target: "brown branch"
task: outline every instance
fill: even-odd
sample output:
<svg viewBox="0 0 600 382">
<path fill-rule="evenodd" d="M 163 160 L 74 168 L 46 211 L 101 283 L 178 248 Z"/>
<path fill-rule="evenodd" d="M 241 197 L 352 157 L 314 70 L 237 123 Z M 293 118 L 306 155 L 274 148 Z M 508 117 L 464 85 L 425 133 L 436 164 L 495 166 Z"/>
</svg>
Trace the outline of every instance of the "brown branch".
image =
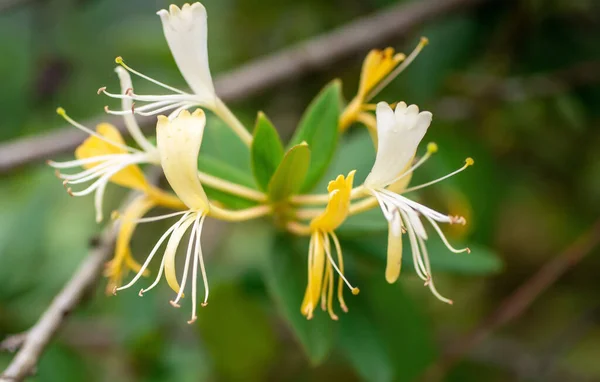
<svg viewBox="0 0 600 382">
<path fill-rule="evenodd" d="M 481 322 L 479 326 L 456 341 L 454 345 L 446 349 L 444 357 L 426 373 L 426 380 L 437 380 L 457 362 L 489 336 L 493 331 L 515 319 L 521 316 L 537 298 L 541 294 L 553 284 L 566 272 L 577 264 L 600 243 L 600 219 L 561 253 L 552 260 L 544 264 L 540 269 L 504 300 L 494 312 Z"/>
<path fill-rule="evenodd" d="M 261 59 L 256 60 L 237 69 L 219 76 L 215 80 L 216 89 L 221 98 L 227 102 L 243 99 L 289 80 L 298 78 L 308 73 L 324 69 L 341 60 L 376 47 L 397 36 L 403 35 L 423 23 L 452 11 L 474 5 L 485 0 L 428 0 L 403 3 L 350 23 L 335 30 Z M 86 136 L 78 130 L 68 127 L 40 135 L 20 139 L 0 145 L 0 174 L 29 163 L 45 160 L 58 154 L 72 151 Z M 84 123 L 88 126 L 93 126 L 102 121 L 109 121 L 124 132 L 123 120 L 102 115 Z M 156 118 L 150 117 L 139 117 L 140 125 L 151 125 Z"/>
</svg>

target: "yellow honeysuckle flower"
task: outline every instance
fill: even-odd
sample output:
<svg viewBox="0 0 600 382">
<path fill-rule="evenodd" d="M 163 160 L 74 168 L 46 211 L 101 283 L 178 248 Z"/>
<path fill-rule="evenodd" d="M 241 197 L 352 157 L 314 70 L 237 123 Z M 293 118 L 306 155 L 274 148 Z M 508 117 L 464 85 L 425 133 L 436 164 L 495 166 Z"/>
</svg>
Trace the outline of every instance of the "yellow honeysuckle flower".
<svg viewBox="0 0 600 382">
<path fill-rule="evenodd" d="M 197 109 L 192 115 L 184 109 L 172 120 L 164 116 L 159 116 L 157 126 L 157 146 L 160 157 L 160 161 L 166 178 L 179 199 L 184 203 L 187 210 L 166 215 L 148 218 L 138 219 L 137 222 L 149 222 L 179 216 L 179 220 L 168 229 L 161 237 L 134 278 L 127 285 L 117 288 L 114 292 L 129 288 L 141 277 L 164 241 L 169 238 L 161 263 L 158 274 L 153 284 L 147 288 L 141 289 L 140 295 L 154 288 L 160 280 L 164 271 L 168 285 L 177 293 L 176 299 L 170 301 L 173 306 L 178 307 L 186 285 L 191 261 L 193 262 L 192 271 L 192 316 L 189 323 L 193 323 L 197 319 L 196 310 L 198 265 L 200 265 L 201 272 L 205 290 L 205 296 L 202 306 L 206 306 L 209 293 L 208 284 L 200 241 L 201 234 L 204 221 L 210 210 L 210 205 L 203 188 L 198 177 L 197 163 L 206 120 L 205 114 L 201 109 Z M 188 244 L 181 284 L 177 280 L 175 265 L 175 256 L 181 240 L 190 227 L 192 228 Z"/>
<path fill-rule="evenodd" d="M 101 157 L 105 155 L 112 155 L 127 154 L 127 151 L 123 148 L 126 144 L 118 129 L 109 123 L 101 123 L 95 128 L 98 135 L 107 139 L 105 141 L 96 136 L 90 136 L 79 146 L 75 149 L 75 157 L 80 160 L 84 160 L 96 157 Z M 141 191 L 148 189 L 149 185 L 141 169 L 136 165 L 129 165 L 110 177 L 109 181 L 124 187 Z M 86 169 L 92 169 L 96 166 L 92 163 L 86 163 L 81 166 Z M 118 147 L 108 142 L 114 142 L 119 144 Z"/>
<path fill-rule="evenodd" d="M 148 193 L 152 188 L 148 183 L 138 165 L 145 163 L 158 164 L 160 160 L 157 149 L 145 138 L 136 121 L 131 114 L 124 116 L 124 124 L 130 134 L 141 149 L 134 148 L 126 144 L 120 132 L 113 126 L 107 123 L 102 123 L 98 125 L 95 131 L 77 122 L 68 116 L 63 108 L 58 108 L 57 113 L 73 126 L 91 135 L 75 151 L 76 160 L 62 162 L 48 161 L 49 165 L 57 169 L 57 176 L 61 179 L 69 194 L 73 196 L 82 196 L 95 193 L 96 220 L 100 222 L 103 218 L 102 206 L 104 193 L 108 183 L 112 182 L 125 187 Z M 131 88 L 131 80 L 129 75 L 123 68 L 117 67 L 115 70 L 120 80 L 122 91 L 126 91 Z M 74 191 L 72 186 L 91 182 L 87 188 L 79 191 Z M 72 174 L 66 174 L 61 171 L 81 167 L 85 170 Z M 131 101 L 127 99 L 122 100 L 123 107 L 131 107 Z"/>
<path fill-rule="evenodd" d="M 327 310 L 332 319 L 337 320 L 338 316 L 334 313 L 332 305 L 334 286 L 334 269 L 339 274 L 338 287 L 338 299 L 342 310 L 347 313 L 347 307 L 343 298 L 343 287 L 344 281 L 355 295 L 360 291 L 351 285 L 344 276 L 344 267 L 341 247 L 338 239 L 334 232 L 344 221 L 349 213 L 350 197 L 355 171 L 351 171 L 346 178 L 342 174 L 328 184 L 329 201 L 323 213 L 312 220 L 310 224 L 311 236 L 309 245 L 308 268 L 308 283 L 301 308 L 301 313 L 311 320 L 314 310 L 321 299 L 322 310 Z M 332 240 L 337 253 L 337 265 L 332 256 L 331 242 Z"/>
<path fill-rule="evenodd" d="M 420 42 L 412 53 L 407 57 L 402 53 L 395 53 L 394 49 L 390 47 L 383 50 L 374 49 L 369 52 L 363 62 L 358 91 L 356 95 L 346 107 L 340 118 L 339 125 L 340 131 L 344 131 L 349 128 L 352 123 L 356 122 L 360 122 L 366 125 L 371 132 L 376 131 L 371 122 L 363 113 L 368 107 L 367 103 L 392 80 L 410 64 L 428 42 L 427 38 L 421 38 Z"/>
<path fill-rule="evenodd" d="M 375 162 L 364 183 L 365 191 L 376 198 L 389 225 L 388 244 L 388 254 L 386 270 L 386 280 L 391 283 L 395 282 L 400 275 L 402 255 L 402 233 L 407 232 L 410 240 L 413 259 L 416 272 L 439 300 L 452 304 L 452 301 L 438 294 L 432 279 L 430 264 L 425 242 L 428 238 L 425 228 L 421 220 L 421 215 L 431 224 L 449 250 L 456 253 L 469 252 L 469 248 L 455 249 L 450 245 L 437 223 L 465 224 L 466 220 L 462 217 L 445 215 L 410 199 L 400 194 L 423 188 L 457 174 L 473 164 L 473 160 L 468 157 L 464 166 L 449 174 L 433 181 L 417 186 L 406 188 L 414 170 L 423 164 L 437 149 L 436 144 L 429 144 L 427 154 L 412 165 L 417 147 L 424 136 L 432 120 L 432 114 L 427 111 L 420 112 L 416 105 L 407 106 L 404 102 L 398 103 L 394 111 L 387 103 L 380 102 L 376 108 L 378 147 Z"/>
</svg>

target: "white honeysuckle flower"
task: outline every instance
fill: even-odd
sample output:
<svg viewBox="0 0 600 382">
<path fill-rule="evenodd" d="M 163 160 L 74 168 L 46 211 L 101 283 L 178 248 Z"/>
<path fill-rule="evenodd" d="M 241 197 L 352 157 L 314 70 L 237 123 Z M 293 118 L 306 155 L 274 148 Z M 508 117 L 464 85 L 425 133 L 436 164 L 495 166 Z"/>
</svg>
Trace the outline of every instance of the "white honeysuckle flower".
<svg viewBox="0 0 600 382">
<path fill-rule="evenodd" d="M 129 288 L 140 278 L 159 249 L 164 241 L 169 238 L 161 263 L 158 274 L 153 284 L 141 290 L 140 295 L 154 288 L 160 280 L 164 271 L 168 285 L 178 294 L 170 303 L 177 308 L 187 282 L 190 266 L 192 262 L 192 317 L 189 323 L 195 322 L 197 315 L 197 281 L 199 264 L 205 290 L 205 296 L 202 306 L 206 306 L 209 293 L 208 283 L 200 241 L 203 224 L 210 208 L 208 199 L 198 178 L 197 163 L 206 121 L 206 117 L 202 109 L 198 109 L 192 115 L 186 110 L 182 110 L 172 121 L 164 116 L 159 116 L 157 124 L 157 146 L 161 163 L 165 176 L 173 190 L 189 210 L 160 216 L 140 219 L 136 222 L 150 222 L 180 216 L 179 220 L 168 229 L 158 241 L 135 277 L 126 285 L 115 289 L 115 292 Z M 190 227 L 192 227 L 187 249 L 181 281 L 177 281 L 175 265 L 175 256 L 181 240 Z"/>
<path fill-rule="evenodd" d="M 191 4 L 186 4 L 180 9 L 175 5 L 171 5 L 168 11 L 163 9 L 157 12 L 161 19 L 165 36 L 173 56 L 182 75 L 195 94 L 204 98 L 208 101 L 215 97 L 215 93 L 208 61 L 207 38 L 207 13 L 205 8 L 200 2 Z"/>
<path fill-rule="evenodd" d="M 207 15 L 205 7 L 201 3 L 184 4 L 181 9 L 175 5 L 171 5 L 168 11 L 164 9 L 157 12 L 162 22 L 165 37 L 179 70 L 193 92 L 188 93 L 147 76 L 126 65 L 121 57 L 117 57 L 116 62 L 128 71 L 167 90 L 169 94 L 147 95 L 135 94 L 131 88 L 121 94 L 109 93 L 104 86 L 98 91 L 113 98 L 127 99 L 131 102 L 129 107 L 117 111 L 105 108 L 107 113 L 118 115 L 125 115 L 133 113 L 146 116 L 159 114 L 171 111 L 168 118 L 172 119 L 176 117 L 180 111 L 196 106 L 205 107 L 212 110 L 216 109 L 220 104 L 215 92 L 209 67 L 207 47 Z M 145 104 L 136 107 L 136 102 Z"/>
<path fill-rule="evenodd" d="M 131 113 L 124 115 L 125 127 L 141 149 L 134 148 L 126 144 L 118 129 L 110 124 L 102 123 L 97 126 L 95 131 L 77 122 L 68 116 L 63 108 L 58 108 L 57 113 L 73 126 L 91 135 L 75 151 L 76 160 L 61 162 L 51 161 L 47 162 L 50 166 L 56 168 L 56 174 L 61 179 L 68 193 L 73 196 L 84 196 L 95 192 L 96 221 L 103 221 L 103 197 L 107 184 L 111 182 L 130 188 L 145 191 L 150 187 L 138 165 L 147 163 L 160 164 L 160 159 L 157 148 L 147 140 L 141 131 L 134 117 Z M 119 76 L 123 93 L 131 87 L 131 80 L 129 74 L 122 67 L 117 67 L 115 71 Z M 87 188 L 75 192 L 71 186 L 80 184 L 89 184 Z M 68 174 L 63 173 L 64 169 L 83 168 L 81 172 Z M 131 108 L 131 101 L 124 98 L 121 103 L 123 108 Z"/>
<path fill-rule="evenodd" d="M 416 105 L 407 106 L 405 102 L 399 102 L 394 111 L 386 102 L 379 102 L 376 111 L 378 148 L 374 165 L 370 173 L 365 181 L 365 185 L 372 188 L 385 187 L 393 183 L 405 168 L 407 164 L 414 156 L 418 145 L 427 131 L 432 119 L 432 115 L 429 111 L 420 112 Z"/>
<path fill-rule="evenodd" d="M 375 163 L 364 183 L 365 190 L 376 198 L 389 225 L 388 242 L 388 255 L 386 271 L 386 280 L 391 283 L 396 281 L 400 273 L 402 257 L 402 234 L 407 233 L 410 241 L 413 260 L 416 272 L 439 300 L 452 304 L 452 301 L 438 294 L 432 279 L 430 264 L 425 242 L 428 238 L 426 230 L 421 220 L 422 216 L 431 224 L 449 250 L 456 253 L 469 252 L 468 248 L 456 249 L 451 246 L 437 223 L 466 224 L 465 218 L 445 215 L 400 194 L 423 188 L 457 174 L 474 163 L 471 158 L 467 158 L 465 165 L 459 169 L 438 179 L 418 186 L 402 189 L 395 193 L 387 187 L 411 176 L 413 171 L 424 163 L 437 149 L 436 144 L 429 144 L 426 155 L 411 166 L 418 146 L 425 134 L 432 120 L 432 114 L 427 111 L 420 112 L 416 105 L 407 106 L 403 101 L 397 104 L 395 111 L 386 103 L 380 102 L 376 109 L 378 146 Z"/>
</svg>

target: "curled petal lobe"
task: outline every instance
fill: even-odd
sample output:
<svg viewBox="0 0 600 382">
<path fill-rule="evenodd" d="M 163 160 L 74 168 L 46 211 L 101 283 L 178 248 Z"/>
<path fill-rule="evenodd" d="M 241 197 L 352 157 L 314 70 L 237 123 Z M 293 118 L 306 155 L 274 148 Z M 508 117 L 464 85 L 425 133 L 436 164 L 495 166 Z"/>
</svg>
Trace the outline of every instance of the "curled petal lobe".
<svg viewBox="0 0 600 382">
<path fill-rule="evenodd" d="M 376 112 L 377 124 L 378 146 L 375 163 L 370 173 L 365 181 L 365 185 L 372 188 L 379 188 L 386 187 L 401 174 L 414 156 L 418 145 L 425 134 L 431 122 L 432 114 L 426 111 L 420 112 L 416 105 L 407 106 L 403 101 L 397 104 L 395 112 L 387 103 L 381 102 L 377 106 Z"/>
<path fill-rule="evenodd" d="M 370 51 L 363 62 L 358 93 L 361 98 L 365 98 L 372 89 L 379 83 L 401 62 L 405 59 L 405 55 L 401 53 L 395 53 L 393 48 L 389 47 L 383 50 L 379 50 L 375 49 Z"/>
<path fill-rule="evenodd" d="M 215 92 L 209 67 L 207 47 L 207 15 L 205 7 L 199 3 L 191 4 L 186 4 L 180 9 L 175 5 L 171 5 L 168 11 L 163 9 L 157 12 L 161 19 L 165 36 L 173 56 L 182 75 L 195 94 L 201 97 L 209 104 L 215 104 Z"/>
<path fill-rule="evenodd" d="M 333 181 L 329 182 L 328 188 L 329 196 L 329 201 L 324 212 L 312 220 L 310 226 L 313 231 L 320 230 L 326 232 L 332 232 L 340 226 L 346 218 L 348 214 L 350 202 L 350 195 L 352 188 L 355 171 L 351 171 L 346 178 L 342 175 L 340 175 Z"/>
<path fill-rule="evenodd" d="M 84 159 L 96 157 L 100 157 L 113 154 L 127 154 L 128 152 L 121 148 L 111 144 L 95 136 L 89 136 L 75 151 L 75 157 L 78 159 Z M 148 184 L 140 168 L 136 165 L 130 165 L 118 172 L 109 179 L 120 186 L 144 191 L 148 188 Z M 96 131 L 99 135 L 104 137 L 109 141 L 125 146 L 125 143 L 119 131 L 113 126 L 107 123 L 102 123 L 97 126 Z M 97 163 L 83 164 L 83 168 L 90 169 L 96 167 Z"/>
<path fill-rule="evenodd" d="M 197 163 L 206 120 L 205 114 L 201 109 L 197 109 L 192 115 L 186 110 L 181 111 L 177 117 L 171 121 L 166 116 L 159 116 L 157 126 L 157 145 L 164 173 L 169 183 L 181 201 L 192 210 L 208 211 L 208 199 L 200 182 L 198 176 Z"/>
</svg>

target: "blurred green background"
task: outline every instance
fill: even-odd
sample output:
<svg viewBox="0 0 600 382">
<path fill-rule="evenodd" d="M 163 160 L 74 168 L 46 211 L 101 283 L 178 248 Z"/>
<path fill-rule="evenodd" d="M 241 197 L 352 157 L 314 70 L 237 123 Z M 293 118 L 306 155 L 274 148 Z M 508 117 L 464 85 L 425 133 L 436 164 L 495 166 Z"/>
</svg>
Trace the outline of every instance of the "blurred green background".
<svg viewBox="0 0 600 382">
<path fill-rule="evenodd" d="M 210 304 L 200 311 L 198 325 L 187 326 L 188 309 L 170 309 L 170 291 L 165 283 L 140 299 L 134 291 L 104 296 L 104 281 L 76 312 L 45 352 L 33 381 L 200 381 L 324 380 L 414 381 L 439 360 L 443 348 L 480 323 L 501 301 L 545 263 L 557 255 L 598 219 L 600 208 L 600 3 L 590 0 L 489 1 L 439 17 L 390 44 L 408 53 L 423 34 L 430 44 L 410 68 L 377 98 L 413 102 L 435 114 L 427 139 L 437 142 L 441 151 L 415 176 L 415 184 L 448 173 L 471 155 L 477 164 L 466 172 L 421 194 L 431 206 L 467 217 L 468 226 L 448 229 L 452 242 L 470 245 L 472 255 L 453 255 L 433 241 L 430 250 L 438 289 L 456 302 L 450 307 L 434 299 L 407 265 L 398 285 L 387 285 L 383 279 L 386 224 L 348 224 L 341 230 L 350 279 L 362 289 L 359 297 L 345 296 L 351 311 L 333 323 L 319 310 L 314 321 L 306 322 L 299 311 L 304 286 L 272 274 L 275 267 L 305 272 L 306 240 L 291 244 L 272 237 L 265 224 L 240 224 L 232 227 L 212 222 L 204 231 L 203 246 L 209 254 Z M 113 58 L 120 55 L 136 69 L 175 86 L 185 86 L 170 55 L 155 11 L 169 5 L 167 1 L 127 0 L 37 0 L 7 7 L 0 12 L 0 140 L 5 141 L 65 126 L 54 110 L 60 104 L 79 122 L 98 115 L 108 100 L 95 94 L 99 86 L 117 87 Z M 36 163 L 0 176 L 0 338 L 25 330 L 34 323 L 86 255 L 90 242 L 103 228 L 95 223 L 90 198 L 69 198 L 49 167 Z M 595 250 L 551 287 L 519 319 L 495 332 L 443 376 L 447 381 L 499 381 L 600 380 L 600 317 L 599 250 Z M 210 65 L 214 75 L 395 4 L 394 0 L 208 0 Z M 263 110 L 288 137 L 308 102 L 332 78 L 341 76 L 348 99 L 355 93 L 362 55 L 285 84 L 232 107 L 250 127 L 257 110 Z M 357 167 L 362 178 L 372 165 L 373 149 L 364 129 L 354 129 L 340 145 L 330 177 Z M 140 228 L 133 242 L 134 253 L 142 259 L 165 226 L 151 224 Z M 109 186 L 106 208 L 117 208 L 126 191 Z M 144 82 L 135 82 L 138 94 L 152 88 Z M 0 371 L 13 355 L 0 353 Z"/>
</svg>

